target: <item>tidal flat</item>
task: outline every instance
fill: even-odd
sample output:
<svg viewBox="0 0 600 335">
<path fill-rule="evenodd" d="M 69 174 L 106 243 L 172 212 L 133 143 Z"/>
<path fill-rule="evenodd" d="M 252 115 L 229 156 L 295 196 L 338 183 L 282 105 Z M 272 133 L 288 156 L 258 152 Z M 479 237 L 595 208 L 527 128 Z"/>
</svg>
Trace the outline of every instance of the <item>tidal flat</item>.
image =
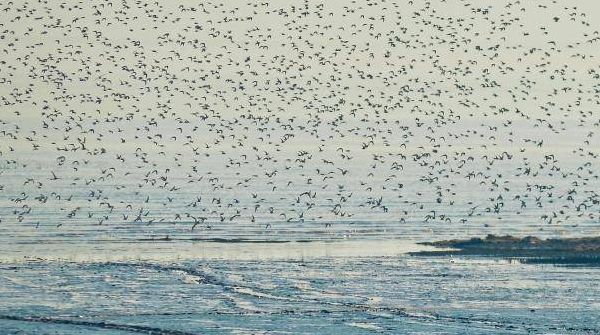
<svg viewBox="0 0 600 335">
<path fill-rule="evenodd" d="M 34 259 L 0 263 L 0 322 L 3 334 L 218 334 L 226 333 L 249 334 L 336 334 L 343 333 L 472 334 L 594 334 L 600 332 L 600 295 L 595 284 L 600 280 L 600 267 L 567 267 L 543 264 L 526 264 L 497 257 L 430 255 L 413 256 L 401 250 L 393 255 L 375 255 L 371 245 L 363 251 L 368 256 L 350 255 L 299 255 L 284 257 L 262 257 L 258 255 L 235 259 L 220 258 L 143 260 L 75 261 Z"/>
</svg>

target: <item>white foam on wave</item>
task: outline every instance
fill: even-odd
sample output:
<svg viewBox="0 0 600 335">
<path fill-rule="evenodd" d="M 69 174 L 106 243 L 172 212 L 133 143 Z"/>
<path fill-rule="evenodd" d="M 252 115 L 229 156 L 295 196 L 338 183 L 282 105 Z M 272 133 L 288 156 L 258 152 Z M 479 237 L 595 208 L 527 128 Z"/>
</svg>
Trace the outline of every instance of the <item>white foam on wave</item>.
<svg viewBox="0 0 600 335">
<path fill-rule="evenodd" d="M 366 330 L 377 331 L 382 329 L 382 328 L 373 323 L 361 322 L 354 322 L 350 323 L 347 323 L 347 325 L 358 328 Z"/>
</svg>

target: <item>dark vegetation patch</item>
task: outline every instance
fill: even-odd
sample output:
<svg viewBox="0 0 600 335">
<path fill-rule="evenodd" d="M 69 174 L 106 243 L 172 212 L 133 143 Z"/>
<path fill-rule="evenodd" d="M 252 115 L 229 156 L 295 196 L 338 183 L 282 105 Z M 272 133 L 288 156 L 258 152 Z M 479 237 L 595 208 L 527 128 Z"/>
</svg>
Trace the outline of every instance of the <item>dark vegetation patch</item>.
<svg viewBox="0 0 600 335">
<path fill-rule="evenodd" d="M 533 236 L 522 237 L 489 235 L 484 238 L 459 239 L 420 243 L 419 244 L 443 248 L 439 250 L 410 253 L 417 256 L 472 256 L 495 257 L 518 260 L 524 263 L 535 264 L 552 264 L 575 265 L 600 266 L 600 237 L 568 238 L 541 239 Z"/>
</svg>

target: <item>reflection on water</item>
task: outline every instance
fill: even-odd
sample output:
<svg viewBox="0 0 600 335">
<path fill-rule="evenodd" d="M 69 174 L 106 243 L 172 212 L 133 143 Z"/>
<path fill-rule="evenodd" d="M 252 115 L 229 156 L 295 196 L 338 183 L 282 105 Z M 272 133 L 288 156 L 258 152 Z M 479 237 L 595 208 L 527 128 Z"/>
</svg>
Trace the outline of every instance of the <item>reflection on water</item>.
<svg viewBox="0 0 600 335">
<path fill-rule="evenodd" d="M 250 242 L 246 241 L 229 242 L 225 241 L 216 242 L 212 241 L 164 241 L 146 242 L 124 241 L 119 243 L 109 242 L 77 244 L 73 243 L 64 243 L 33 245 L 11 245 L 12 249 L 8 250 L 1 255 L 0 261 L 17 263 L 30 260 L 50 261 L 57 260 L 76 262 L 133 261 L 179 261 L 199 259 L 248 260 L 298 260 L 319 257 L 371 257 L 396 256 L 411 252 L 439 250 L 433 247 L 419 245 L 413 242 L 393 239 L 379 240 L 358 239 L 356 240 L 319 241 L 300 241 L 296 242 L 284 241 L 267 242 L 261 241 Z"/>
</svg>

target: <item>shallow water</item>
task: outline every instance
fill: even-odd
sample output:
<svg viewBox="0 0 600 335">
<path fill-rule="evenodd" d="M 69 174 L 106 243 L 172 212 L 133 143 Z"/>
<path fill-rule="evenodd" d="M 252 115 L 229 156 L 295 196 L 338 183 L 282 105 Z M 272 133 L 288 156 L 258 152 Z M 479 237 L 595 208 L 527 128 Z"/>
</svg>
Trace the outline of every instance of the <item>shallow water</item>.
<svg viewBox="0 0 600 335">
<path fill-rule="evenodd" d="M 0 265 L 0 321 L 5 333 L 12 333 L 117 334 L 142 333 L 148 334 L 291 333 L 362 333 L 369 332 L 431 334 L 463 333 L 468 334 L 521 334 L 525 333 L 568 334 L 596 333 L 600 331 L 600 294 L 596 288 L 600 275 L 600 269 L 529 265 L 486 259 L 419 258 L 398 255 L 382 257 L 321 257 L 281 260 L 205 260 L 170 262 L 24 262 Z"/>
</svg>

